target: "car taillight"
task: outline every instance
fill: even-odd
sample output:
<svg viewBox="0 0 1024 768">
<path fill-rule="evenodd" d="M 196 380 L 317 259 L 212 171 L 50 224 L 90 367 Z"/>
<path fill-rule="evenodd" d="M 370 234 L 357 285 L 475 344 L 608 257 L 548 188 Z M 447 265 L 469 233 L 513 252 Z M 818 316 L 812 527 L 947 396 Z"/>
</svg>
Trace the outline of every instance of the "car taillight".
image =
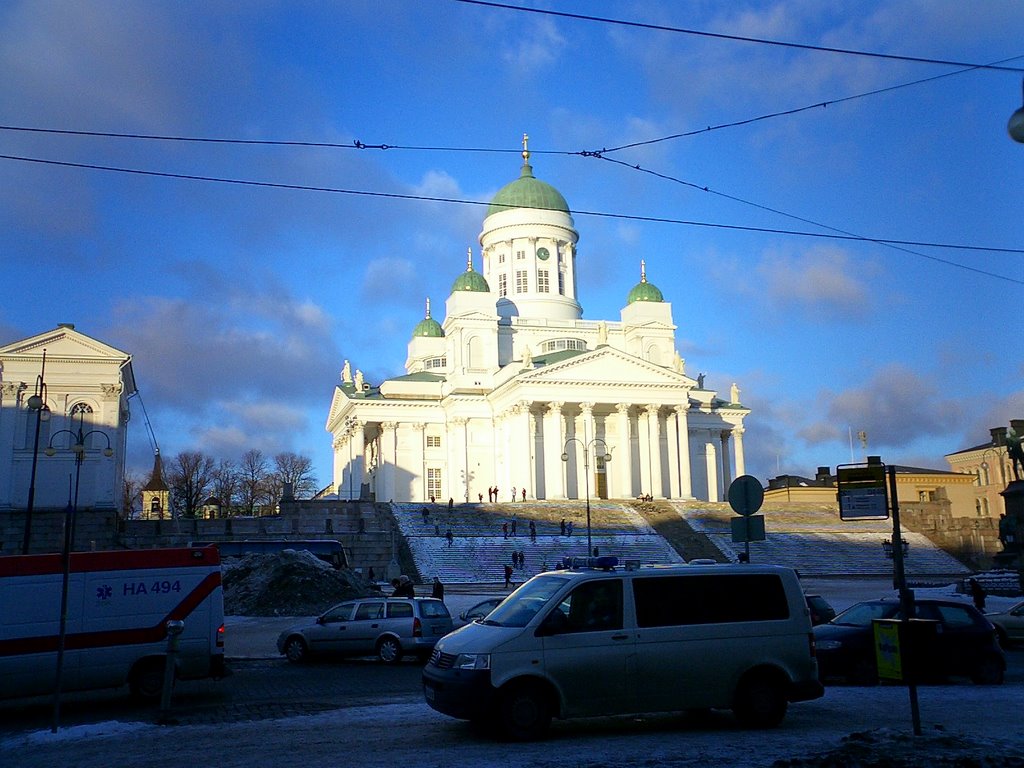
<svg viewBox="0 0 1024 768">
<path fill-rule="evenodd" d="M 413 625 L 413 637 L 422 637 L 422 626 L 421 622 L 419 618 L 414 618 Z"/>
<path fill-rule="evenodd" d="M 221 624 L 217 630 L 216 639 L 216 647 L 220 648 L 224 648 L 225 629 L 225 625 Z"/>
<path fill-rule="evenodd" d="M 813 632 L 808 634 L 810 657 L 815 658 L 816 656 L 816 648 L 815 641 Z"/>
</svg>

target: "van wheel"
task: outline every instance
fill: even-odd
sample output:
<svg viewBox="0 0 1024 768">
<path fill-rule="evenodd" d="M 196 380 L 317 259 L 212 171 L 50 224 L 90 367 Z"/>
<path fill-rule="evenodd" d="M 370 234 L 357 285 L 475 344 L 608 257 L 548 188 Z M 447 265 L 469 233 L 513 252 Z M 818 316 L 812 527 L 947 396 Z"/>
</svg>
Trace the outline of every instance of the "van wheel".
<svg viewBox="0 0 1024 768">
<path fill-rule="evenodd" d="M 402 655 L 402 650 L 399 641 L 393 637 L 385 637 L 378 642 L 377 649 L 377 654 L 380 660 L 386 663 L 397 663 L 401 661 Z"/>
<path fill-rule="evenodd" d="M 291 637 L 286 642 L 284 646 L 284 654 L 289 661 L 293 663 L 300 663 L 306 660 L 307 656 L 307 649 L 305 641 L 299 637 Z"/>
<path fill-rule="evenodd" d="M 971 676 L 972 682 L 979 685 L 1001 685 L 1004 680 L 1004 674 L 1003 665 L 998 657 L 991 655 L 981 660 Z"/>
<path fill-rule="evenodd" d="M 161 658 L 151 658 L 139 662 L 131 673 L 129 681 L 131 696 L 137 700 L 151 702 L 160 698 L 163 688 L 165 669 L 165 660 Z"/>
<path fill-rule="evenodd" d="M 546 733 L 550 725 L 552 715 L 548 698 L 538 686 L 526 683 L 520 683 L 511 686 L 502 692 L 498 707 L 498 725 L 503 736 L 514 741 L 532 741 L 542 738 Z"/>
<path fill-rule="evenodd" d="M 782 682 L 773 676 L 765 674 L 756 674 L 748 677 L 742 681 L 737 689 L 733 712 L 743 726 L 757 728 L 770 728 L 779 725 L 785 716 L 788 704 Z"/>
</svg>

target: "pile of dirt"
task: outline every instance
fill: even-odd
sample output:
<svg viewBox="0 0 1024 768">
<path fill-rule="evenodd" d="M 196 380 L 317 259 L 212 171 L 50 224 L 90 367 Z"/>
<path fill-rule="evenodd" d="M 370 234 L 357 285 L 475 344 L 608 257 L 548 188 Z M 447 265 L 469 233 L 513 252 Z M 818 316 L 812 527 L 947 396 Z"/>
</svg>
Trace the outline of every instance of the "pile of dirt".
<svg viewBox="0 0 1024 768">
<path fill-rule="evenodd" d="M 249 616 L 308 616 L 317 615 L 338 602 L 375 593 L 376 588 L 358 573 L 346 569 L 338 570 L 305 550 L 289 550 L 273 554 L 252 554 L 237 558 L 223 558 L 222 563 L 222 580 L 226 615 Z"/>
</svg>

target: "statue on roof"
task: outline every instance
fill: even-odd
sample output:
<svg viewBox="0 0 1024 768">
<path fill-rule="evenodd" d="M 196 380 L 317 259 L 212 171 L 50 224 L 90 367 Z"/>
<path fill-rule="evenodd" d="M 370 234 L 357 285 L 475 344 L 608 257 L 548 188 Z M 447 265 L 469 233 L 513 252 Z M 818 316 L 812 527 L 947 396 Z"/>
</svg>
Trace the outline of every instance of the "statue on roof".
<svg viewBox="0 0 1024 768">
<path fill-rule="evenodd" d="M 523 355 L 523 363 L 524 367 L 532 367 L 533 365 L 532 354 L 531 350 L 528 346 L 524 348 Z"/>
<path fill-rule="evenodd" d="M 608 343 L 608 326 L 606 321 L 603 320 L 599 322 L 598 329 L 598 346 L 607 345 Z"/>
<path fill-rule="evenodd" d="M 343 368 L 341 373 L 342 383 L 352 383 L 352 377 L 350 364 L 348 360 L 345 360 Z"/>
<path fill-rule="evenodd" d="M 674 371 L 681 374 L 685 374 L 685 359 L 680 356 L 678 350 L 674 350 L 673 355 L 673 361 L 672 366 Z"/>
<path fill-rule="evenodd" d="M 355 387 L 357 391 L 362 391 L 364 388 L 364 382 L 363 373 L 357 369 L 355 375 Z"/>
<path fill-rule="evenodd" d="M 732 383 L 730 391 L 730 402 L 734 404 L 740 403 L 740 390 L 736 383 Z"/>
</svg>

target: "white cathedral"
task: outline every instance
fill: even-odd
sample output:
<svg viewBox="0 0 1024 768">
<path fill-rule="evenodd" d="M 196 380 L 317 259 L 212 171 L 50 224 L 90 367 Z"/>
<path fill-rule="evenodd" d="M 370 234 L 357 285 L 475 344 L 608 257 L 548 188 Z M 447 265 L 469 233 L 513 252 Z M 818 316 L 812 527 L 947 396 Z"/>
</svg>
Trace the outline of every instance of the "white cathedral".
<svg viewBox="0 0 1024 768">
<path fill-rule="evenodd" d="M 655 498 L 722 500 L 732 478 L 744 474 L 743 419 L 750 411 L 741 405 L 735 383 L 728 402 L 685 373 L 685 364 L 676 350 L 671 306 L 641 268 L 640 281 L 628 293 L 618 321 L 584 320 L 577 293 L 577 234 L 567 201 L 554 187 L 534 177 L 525 140 L 520 177 L 503 187 L 490 202 L 480 235 L 482 271 L 474 271 L 470 249 L 465 270 L 453 283 L 442 324 L 432 317 L 428 298 L 425 318 L 413 328 L 404 374 L 371 386 L 346 360 L 340 385 L 335 388 L 326 427 L 333 437 L 333 491 L 342 499 L 477 501 L 496 486 L 499 501 L 528 499 Z"/>
</svg>

